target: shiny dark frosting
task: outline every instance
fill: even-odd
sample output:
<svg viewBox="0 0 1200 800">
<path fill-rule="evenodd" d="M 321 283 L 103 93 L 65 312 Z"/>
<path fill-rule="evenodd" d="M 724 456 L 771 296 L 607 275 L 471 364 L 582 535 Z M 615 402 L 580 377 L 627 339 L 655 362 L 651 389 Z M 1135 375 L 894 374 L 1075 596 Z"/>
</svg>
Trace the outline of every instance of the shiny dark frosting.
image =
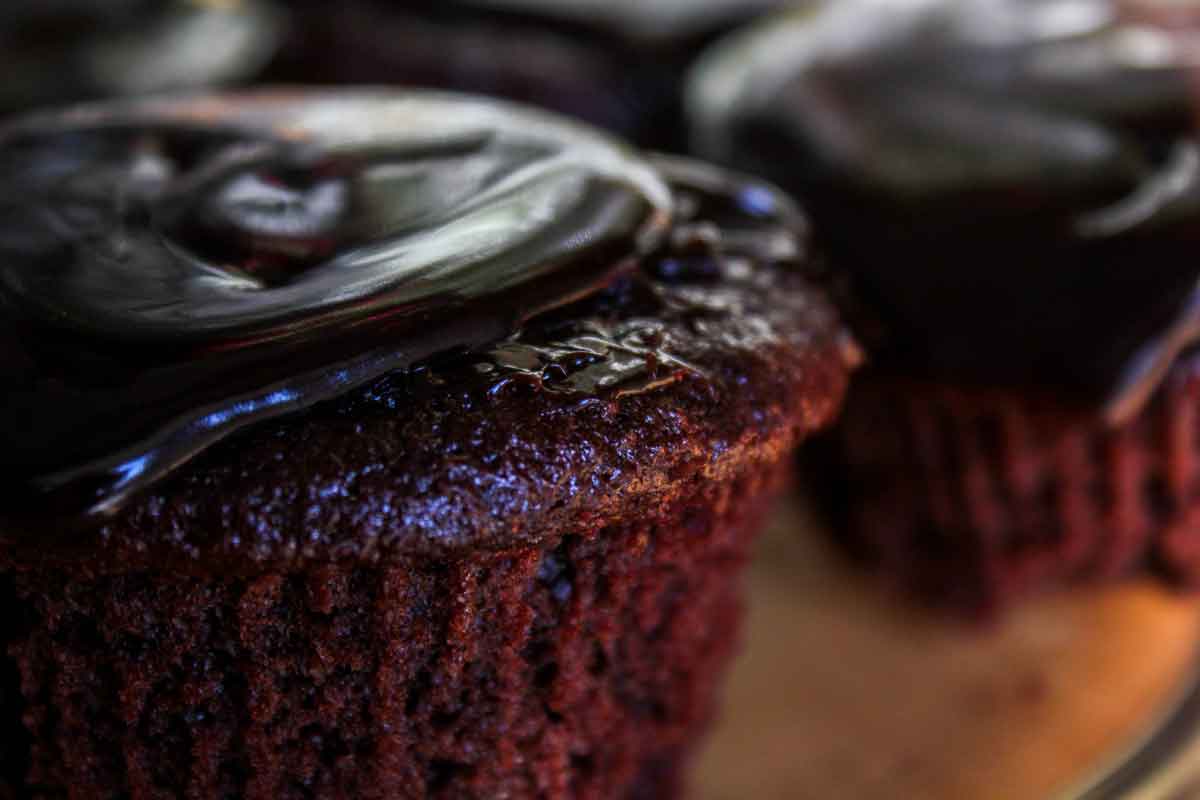
<svg viewBox="0 0 1200 800">
<path fill-rule="evenodd" d="M 869 0 L 847 0 L 816 5 L 733 37 L 711 53 L 693 74 L 689 102 L 697 148 L 704 154 L 766 175 L 804 196 L 836 257 L 850 270 L 862 308 L 858 325 L 880 369 L 980 384 L 1030 387 L 1099 410 L 1114 424 L 1134 415 L 1200 335 L 1200 225 L 1200 144 L 1194 132 L 1197 120 L 1196 33 L 1158 26 L 1150 15 L 1133 16 L 1132 5 L 1089 0 L 922 0 L 898 4 Z"/>
<path fill-rule="evenodd" d="M 0 86 L 0 113 L 91 98 L 218 85 L 252 78 L 271 57 L 286 30 L 285 16 L 272 0 L 38 0 L 34 2 L 11 2 L 0 5 L 0 63 L 6 78 Z"/>
<path fill-rule="evenodd" d="M 670 192 L 654 170 L 612 140 L 564 120 L 503 104 L 440 94 L 360 91 L 327 94 L 275 92 L 93 106 L 23 119 L 0 129 L 0 395 L 4 396 L 2 464 L 8 513 L 71 516 L 113 513 L 131 496 L 238 429 L 328 400 L 439 354 L 468 351 L 501 342 L 530 318 L 594 292 L 633 267 L 636 257 L 663 237 L 670 219 Z"/>
</svg>

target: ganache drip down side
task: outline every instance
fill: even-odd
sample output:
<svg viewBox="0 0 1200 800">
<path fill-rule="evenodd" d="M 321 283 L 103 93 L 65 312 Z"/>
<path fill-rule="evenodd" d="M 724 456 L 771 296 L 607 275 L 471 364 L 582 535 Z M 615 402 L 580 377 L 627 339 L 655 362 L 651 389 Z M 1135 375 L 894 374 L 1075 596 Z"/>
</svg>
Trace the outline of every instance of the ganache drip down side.
<svg viewBox="0 0 1200 800">
<path fill-rule="evenodd" d="M 1153 397 L 1174 366 L 1190 356 L 1200 333 L 1200 269 L 1193 254 L 1200 245 L 1200 157 L 1198 88 L 1189 54 L 1195 52 L 1195 32 L 1168 29 L 1105 0 L 973 0 L 849 1 L 817 4 L 730 39 L 698 65 L 690 85 L 689 109 L 699 150 L 706 156 L 769 176 L 803 197 L 835 259 L 852 273 L 862 312 L 856 325 L 880 370 L 976 385 L 1031 388 L 1094 411 L 1115 426 L 1129 420 Z"/>
<path fill-rule="evenodd" d="M 129 497 L 210 445 L 249 424 L 309 407 L 435 355 L 468 351 L 502 340 L 530 318 L 594 292 L 631 268 L 639 254 L 662 238 L 670 221 L 670 192 L 653 169 L 604 136 L 564 120 L 498 103 L 431 93 L 344 92 L 337 94 L 266 92 L 96 106 L 19 120 L 0 131 L 0 393 L 5 397 L 3 467 L 6 512 L 79 518 L 114 512 Z"/>
</svg>

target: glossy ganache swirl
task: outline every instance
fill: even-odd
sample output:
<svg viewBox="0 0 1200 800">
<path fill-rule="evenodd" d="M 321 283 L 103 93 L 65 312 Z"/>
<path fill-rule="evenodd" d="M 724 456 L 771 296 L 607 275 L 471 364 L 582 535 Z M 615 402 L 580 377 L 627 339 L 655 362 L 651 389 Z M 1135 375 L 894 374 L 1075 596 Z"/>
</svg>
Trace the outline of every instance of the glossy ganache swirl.
<svg viewBox="0 0 1200 800">
<path fill-rule="evenodd" d="M 441 94 L 356 91 L 333 94 L 270 92 L 88 107 L 20 120 L 0 130 L 0 383 L 4 508 L 12 516 L 53 514 L 75 520 L 117 510 L 126 499 L 210 445 L 247 425 L 312 406 L 435 355 L 467 351 L 502 340 L 530 318 L 594 292 L 633 266 L 639 254 L 662 237 L 670 220 L 670 192 L 651 168 L 599 133 L 547 115 L 497 103 Z"/>
<path fill-rule="evenodd" d="M 858 327 L 880 370 L 975 384 L 1030 387 L 1101 412 L 1114 425 L 1133 417 L 1200 334 L 1200 142 L 1194 132 L 1200 117 L 1200 74 L 1194 73 L 1197 36 L 1131 13 L 1135 5 L 1091 0 L 916 0 L 904 3 L 840 0 L 777 19 L 727 42 L 695 70 L 689 102 L 698 146 L 706 155 L 766 174 L 805 199 L 836 258 L 851 271 L 861 306 Z"/>
</svg>

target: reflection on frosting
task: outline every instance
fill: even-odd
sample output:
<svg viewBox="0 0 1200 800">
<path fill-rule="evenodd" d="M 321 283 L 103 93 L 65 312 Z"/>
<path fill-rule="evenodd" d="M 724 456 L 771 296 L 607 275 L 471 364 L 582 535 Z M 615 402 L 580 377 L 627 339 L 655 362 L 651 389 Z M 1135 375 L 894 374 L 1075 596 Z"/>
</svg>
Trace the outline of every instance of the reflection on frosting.
<svg viewBox="0 0 1200 800">
<path fill-rule="evenodd" d="M 0 383 L 15 412 L 5 417 L 4 471 L 95 512 L 113 508 L 125 497 L 224 436 L 252 422 L 309 406 L 434 354 L 500 340 L 529 317 L 592 291 L 662 235 L 669 221 L 670 193 L 652 169 L 598 133 L 551 116 L 490 102 L 426 93 L 357 92 L 335 94 L 273 93 L 88 107 L 16 122 L 0 132 Z"/>
<path fill-rule="evenodd" d="M 1200 273 L 1189 254 L 1200 241 L 1191 231 L 1200 209 L 1195 123 L 1200 34 L 1156 26 L 1105 0 L 841 0 L 818 3 L 731 38 L 706 57 L 693 73 L 688 104 L 699 151 L 765 173 L 804 194 L 891 334 L 876 345 L 883 362 L 974 380 L 1029 381 L 1085 393 L 1115 424 L 1126 420 L 1147 400 L 1171 364 L 1195 342 L 1194 305 L 1188 299 Z M 1134 280 L 1144 260 L 1154 265 Z M 865 226 L 873 236 L 855 236 Z"/>
</svg>

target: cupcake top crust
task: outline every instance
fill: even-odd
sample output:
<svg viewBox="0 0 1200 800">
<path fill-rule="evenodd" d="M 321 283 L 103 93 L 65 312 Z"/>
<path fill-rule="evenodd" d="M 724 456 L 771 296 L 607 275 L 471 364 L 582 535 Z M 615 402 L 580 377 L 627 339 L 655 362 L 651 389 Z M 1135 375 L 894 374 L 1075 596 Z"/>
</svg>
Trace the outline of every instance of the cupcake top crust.
<svg viewBox="0 0 1200 800">
<path fill-rule="evenodd" d="M 437 93 L 358 90 L 333 93 L 277 91 L 91 106 L 21 120 L 0 129 L 0 388 L 5 398 L 1 540 L 53 556 L 107 541 L 113 550 L 184 557 L 238 552 L 260 562 L 374 552 L 386 543 L 420 549 L 510 542 L 538 531 L 537 510 L 561 512 L 620 491 L 652 491 L 668 465 L 700 458 L 714 470 L 727 468 L 722 456 L 754 441 L 781 448 L 825 421 L 837 403 L 854 352 L 833 311 L 802 274 L 809 260 L 802 216 L 772 187 L 684 161 L 646 161 L 601 133 L 553 116 L 494 101 Z"/>
<path fill-rule="evenodd" d="M 869 312 L 858 323 L 879 367 L 943 379 L 1039 388 L 1100 411 L 1115 424 L 1137 412 L 1178 359 L 1191 350 L 1200 327 L 1195 248 L 1200 239 L 1200 145 L 1196 138 L 1195 34 L 1163 24 L 1150 5 L 1083 0 L 849 0 L 815 5 L 732 37 L 708 55 L 693 73 L 688 104 L 698 150 L 711 157 L 751 168 L 802 194 L 842 264 L 852 273 L 858 298 Z"/>
</svg>

